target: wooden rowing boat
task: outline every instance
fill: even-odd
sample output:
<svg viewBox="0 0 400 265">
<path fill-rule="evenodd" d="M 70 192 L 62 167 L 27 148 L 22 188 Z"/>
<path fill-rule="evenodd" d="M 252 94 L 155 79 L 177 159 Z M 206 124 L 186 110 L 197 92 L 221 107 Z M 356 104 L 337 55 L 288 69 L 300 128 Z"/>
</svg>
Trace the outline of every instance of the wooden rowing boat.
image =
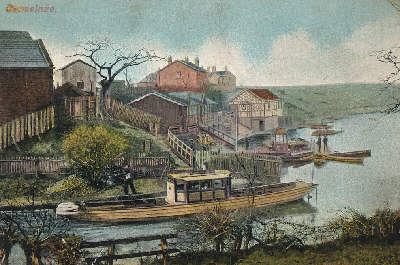
<svg viewBox="0 0 400 265">
<path fill-rule="evenodd" d="M 89 207 L 80 210 L 75 214 L 69 216 L 70 218 L 83 221 L 96 222 L 109 222 L 113 223 L 136 222 L 144 222 L 162 220 L 201 213 L 210 209 L 218 205 L 225 209 L 234 209 L 247 208 L 253 206 L 257 208 L 262 207 L 267 207 L 301 199 L 315 188 L 317 184 L 308 183 L 301 181 L 296 182 L 261 186 L 253 188 L 255 192 L 250 192 L 255 196 L 244 193 L 243 190 L 232 190 L 230 197 L 226 199 L 188 203 L 183 202 L 158 206 L 143 207 L 111 206 L 105 206 Z"/>
<path fill-rule="evenodd" d="M 316 163 L 323 163 L 319 160 L 326 160 L 342 162 L 349 163 L 363 163 L 363 158 L 359 157 L 347 157 L 335 156 L 327 154 L 319 153 L 315 153 L 313 156 L 313 160 L 316 161 L 318 162 Z"/>
<path fill-rule="evenodd" d="M 370 157 L 371 155 L 371 150 L 362 150 L 358 151 L 344 152 L 340 152 L 330 153 L 329 155 L 333 156 L 346 157 Z"/>
</svg>

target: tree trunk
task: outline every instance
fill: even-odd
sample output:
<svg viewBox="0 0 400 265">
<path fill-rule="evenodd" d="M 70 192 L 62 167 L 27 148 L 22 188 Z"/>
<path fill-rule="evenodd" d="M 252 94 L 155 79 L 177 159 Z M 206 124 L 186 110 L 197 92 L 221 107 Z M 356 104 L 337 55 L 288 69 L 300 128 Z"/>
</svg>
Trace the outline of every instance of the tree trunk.
<svg viewBox="0 0 400 265">
<path fill-rule="evenodd" d="M 38 251 L 31 246 L 24 244 L 23 243 L 22 247 L 24 251 L 26 258 L 26 264 L 29 265 L 42 265 L 40 258 L 38 254 Z"/>
<path fill-rule="evenodd" d="M 4 245 L 0 248 L 0 265 L 8 265 L 9 254 L 10 254 L 11 249 L 11 245 L 7 242 L 8 243 L 3 242 Z"/>
</svg>

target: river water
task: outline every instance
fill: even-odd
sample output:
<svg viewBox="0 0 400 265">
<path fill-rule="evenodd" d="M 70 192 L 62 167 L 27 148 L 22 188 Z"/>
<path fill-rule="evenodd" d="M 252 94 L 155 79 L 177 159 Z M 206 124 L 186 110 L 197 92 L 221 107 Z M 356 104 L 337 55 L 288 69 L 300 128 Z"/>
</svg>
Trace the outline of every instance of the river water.
<svg viewBox="0 0 400 265">
<path fill-rule="evenodd" d="M 334 121 L 334 129 L 343 129 L 342 133 L 330 136 L 328 144 L 331 150 L 342 151 L 349 151 L 371 149 L 372 156 L 365 159 L 362 165 L 328 162 L 319 167 L 309 164 L 297 167 L 289 167 L 282 170 L 281 182 L 287 182 L 302 179 L 319 184 L 317 190 L 312 193 L 312 198 L 299 202 L 289 204 L 281 208 L 282 214 L 292 215 L 297 219 L 311 220 L 314 224 L 324 224 L 331 218 L 336 216 L 338 212 L 346 207 L 350 207 L 366 214 L 372 214 L 376 209 L 385 207 L 400 208 L 400 115 L 393 114 L 389 115 L 376 113 L 370 114 L 356 115 Z M 73 222 L 71 232 L 83 236 L 84 240 L 94 241 L 139 236 L 143 235 L 167 233 L 172 231 L 173 221 L 150 224 L 129 225 L 92 224 Z M 310 129 L 304 128 L 291 132 L 290 137 L 298 137 L 308 140 L 312 139 Z M 256 137 L 249 142 L 251 146 L 259 145 L 269 140 L 264 137 Z M 145 244 L 138 248 L 148 248 Z"/>
</svg>

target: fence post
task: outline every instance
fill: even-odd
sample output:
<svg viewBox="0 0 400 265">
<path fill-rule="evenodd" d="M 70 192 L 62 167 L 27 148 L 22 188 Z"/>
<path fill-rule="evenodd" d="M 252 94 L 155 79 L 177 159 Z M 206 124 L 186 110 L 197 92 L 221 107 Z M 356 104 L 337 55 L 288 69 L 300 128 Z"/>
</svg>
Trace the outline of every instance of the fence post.
<svg viewBox="0 0 400 265">
<path fill-rule="evenodd" d="M 108 246 L 108 253 L 107 253 L 109 257 L 108 262 L 107 260 L 107 265 L 113 265 L 113 258 L 110 256 L 114 255 L 115 249 L 115 244 L 112 244 Z"/>
<path fill-rule="evenodd" d="M 165 237 L 163 235 L 161 238 L 161 249 L 163 253 L 162 254 L 163 265 L 167 265 L 167 241 Z"/>
</svg>

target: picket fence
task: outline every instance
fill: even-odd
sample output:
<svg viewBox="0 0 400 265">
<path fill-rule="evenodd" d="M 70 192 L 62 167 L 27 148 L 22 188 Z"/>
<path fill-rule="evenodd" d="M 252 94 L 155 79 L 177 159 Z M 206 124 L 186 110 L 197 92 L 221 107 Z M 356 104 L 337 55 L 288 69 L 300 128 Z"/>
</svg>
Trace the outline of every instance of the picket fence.
<svg viewBox="0 0 400 265">
<path fill-rule="evenodd" d="M 8 122 L 4 123 L 0 125 L 0 150 L 4 149 L 25 139 L 29 137 L 37 136 L 44 133 L 53 128 L 54 128 L 55 124 L 54 119 L 55 115 L 54 110 L 54 106 L 49 106 L 44 109 L 28 114 L 23 115 L 16 118 Z"/>
</svg>

